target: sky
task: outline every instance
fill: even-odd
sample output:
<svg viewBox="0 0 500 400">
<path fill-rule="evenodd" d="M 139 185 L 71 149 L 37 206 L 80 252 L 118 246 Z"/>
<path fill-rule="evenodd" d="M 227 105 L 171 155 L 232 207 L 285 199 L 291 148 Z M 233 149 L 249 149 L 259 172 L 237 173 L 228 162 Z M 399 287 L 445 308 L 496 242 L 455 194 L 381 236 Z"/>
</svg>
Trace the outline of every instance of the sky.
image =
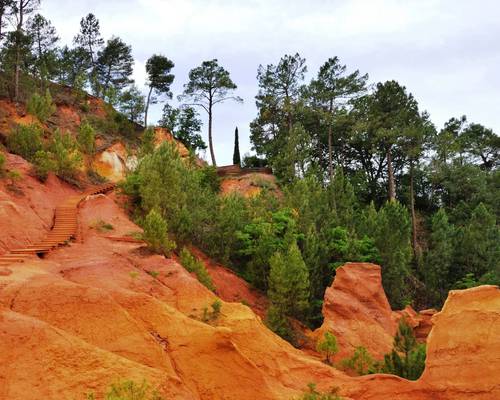
<svg viewBox="0 0 500 400">
<path fill-rule="evenodd" d="M 422 110 L 427 110 L 438 129 L 450 118 L 466 114 L 469 121 L 480 123 L 500 134 L 500 1 L 496 0 L 307 0 L 80 0 L 76 1 L 42 0 L 41 13 L 54 23 L 63 44 L 70 44 L 79 27 L 79 20 L 91 11 L 99 18 L 103 37 L 119 36 L 132 47 L 135 61 L 134 80 L 145 93 L 145 62 L 153 54 L 163 54 L 175 62 L 172 105 L 176 104 L 175 97 L 181 93 L 190 69 L 200 65 L 202 61 L 216 58 L 230 73 L 238 87 L 235 94 L 245 99 L 243 104 L 228 102 L 214 107 L 214 145 L 218 165 L 232 164 L 232 158 L 235 126 L 239 129 L 241 154 L 251 151 L 249 124 L 256 117 L 255 95 L 259 92 L 256 77 L 258 65 L 276 64 L 283 55 L 298 53 L 307 60 L 308 71 L 306 81 L 314 77 L 320 67 L 329 57 L 338 56 L 350 71 L 358 69 L 362 73 L 368 73 L 370 83 L 396 79 L 416 97 Z M 155 105 L 150 112 L 150 123 L 160 119 L 162 105 Z M 207 141 L 206 113 L 199 110 L 204 123 L 202 134 Z"/>
</svg>

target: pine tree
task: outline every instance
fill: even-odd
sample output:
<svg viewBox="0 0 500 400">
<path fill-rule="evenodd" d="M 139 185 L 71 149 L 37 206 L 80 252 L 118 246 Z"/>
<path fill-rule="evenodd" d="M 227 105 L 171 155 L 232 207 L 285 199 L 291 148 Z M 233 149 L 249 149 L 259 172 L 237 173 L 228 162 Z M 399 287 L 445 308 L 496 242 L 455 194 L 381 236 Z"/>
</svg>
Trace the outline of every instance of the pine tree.
<svg viewBox="0 0 500 400">
<path fill-rule="evenodd" d="M 459 230 L 456 250 L 457 254 L 457 263 L 459 267 L 458 274 L 461 276 L 455 276 L 455 281 L 463 277 L 468 273 L 472 273 L 478 279 L 485 274 L 498 268 L 498 260 L 500 257 L 500 232 L 496 222 L 495 214 L 494 216 L 482 202 L 473 211 L 469 223 L 464 227 Z"/>
<path fill-rule="evenodd" d="M 147 127 L 148 112 L 150 104 L 155 104 L 159 101 L 157 96 L 165 95 L 168 99 L 172 98 L 172 94 L 170 87 L 174 79 L 174 76 L 171 71 L 175 64 L 165 56 L 155 54 L 149 58 L 146 63 L 146 70 L 148 78 L 148 84 L 150 89 L 147 98 L 145 107 L 144 126 Z"/>
<path fill-rule="evenodd" d="M 281 314 L 298 318 L 302 317 L 309 306 L 309 294 L 310 288 L 308 271 L 295 240 L 294 239 L 284 254 L 278 251 L 271 258 L 269 262 L 270 264 L 269 285 L 268 296 L 271 302 Z"/>
<path fill-rule="evenodd" d="M 231 95 L 237 87 L 235 83 L 231 80 L 229 72 L 219 65 L 217 59 L 212 60 L 202 62 L 201 66 L 192 69 L 189 73 L 189 82 L 184 85 L 184 90 L 183 95 L 179 96 L 180 100 L 186 100 L 190 103 L 189 105 L 203 108 L 208 113 L 208 132 L 210 152 L 213 166 L 216 166 L 216 162 L 212 136 L 213 107 L 217 104 L 229 100 L 233 100 L 241 103 L 243 101 L 240 97 Z"/>
<path fill-rule="evenodd" d="M 46 81 L 51 79 L 56 75 L 57 67 L 57 50 L 56 45 L 59 40 L 55 28 L 50 21 L 39 14 L 37 14 L 28 21 L 27 33 L 32 39 L 34 62 L 36 74 L 40 80 L 40 88 L 42 91 L 45 87 Z"/>
<path fill-rule="evenodd" d="M 168 226 L 166 222 L 158 211 L 154 209 L 152 209 L 145 218 L 144 223 L 144 239 L 149 245 L 153 251 L 164 254 L 168 256 L 175 247 L 175 242 L 168 239 Z"/>
<path fill-rule="evenodd" d="M 318 342 L 316 347 L 318 352 L 325 354 L 325 359 L 326 363 L 330 364 L 331 362 L 330 357 L 335 355 L 338 351 L 337 339 L 333 334 L 328 331 L 324 333 L 324 339 Z"/>
<path fill-rule="evenodd" d="M 241 165 L 241 160 L 240 156 L 239 143 L 238 129 L 236 126 L 235 131 L 234 147 L 233 156 L 233 165 Z"/>
<path fill-rule="evenodd" d="M 408 295 L 407 278 L 410 274 L 409 266 L 412 256 L 412 252 L 410 240 L 411 234 L 411 224 L 407 209 L 397 201 L 389 201 L 379 211 L 377 217 L 377 223 L 375 235 L 375 241 L 376 245 L 379 250 L 382 261 L 382 275 L 383 285 L 390 302 L 393 307 L 398 308 L 404 308 L 405 302 L 409 300 Z"/>
<path fill-rule="evenodd" d="M 107 43 L 103 50 L 98 52 L 98 57 L 96 63 L 96 75 L 97 81 L 96 94 L 104 98 L 113 103 L 113 94 L 119 94 L 125 86 L 134 82 L 131 78 L 133 70 L 134 58 L 133 60 L 131 46 L 126 44 L 119 37 L 112 37 Z"/>
<path fill-rule="evenodd" d="M 440 304 L 445 299 L 449 285 L 449 273 L 453 263 L 453 250 L 454 252 L 453 241 L 454 231 L 453 226 L 449 224 L 447 215 L 444 209 L 440 209 L 432 218 L 431 225 L 431 233 L 429 239 L 429 248 L 425 256 L 425 273 L 424 280 L 431 295 L 436 304 Z"/>
<path fill-rule="evenodd" d="M 399 324 L 398 331 L 394 339 L 392 352 L 384 356 L 384 364 L 382 368 L 382 372 L 394 374 L 410 380 L 417 380 L 421 375 L 425 367 L 425 359 L 426 355 L 425 348 L 425 344 L 418 344 L 412 329 L 405 320 L 401 320 Z"/>
</svg>

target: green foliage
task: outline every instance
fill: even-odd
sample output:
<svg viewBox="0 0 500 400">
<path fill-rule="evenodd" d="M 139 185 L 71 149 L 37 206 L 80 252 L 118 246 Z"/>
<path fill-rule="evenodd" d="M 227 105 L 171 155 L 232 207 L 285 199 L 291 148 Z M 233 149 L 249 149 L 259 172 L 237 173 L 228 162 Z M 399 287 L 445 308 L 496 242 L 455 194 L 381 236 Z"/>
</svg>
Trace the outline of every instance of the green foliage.
<svg viewBox="0 0 500 400">
<path fill-rule="evenodd" d="M 77 139 L 79 145 L 80 151 L 90 156 L 93 156 L 95 151 L 95 131 L 93 127 L 87 122 L 83 122 L 79 128 Z"/>
<path fill-rule="evenodd" d="M 309 382 L 307 391 L 297 400 L 343 400 L 338 394 L 338 390 L 339 389 L 335 388 L 327 392 L 322 393 L 316 390 L 316 384 Z"/>
<path fill-rule="evenodd" d="M 290 240 L 296 237 L 296 223 L 291 209 L 284 208 L 273 213 L 264 212 L 264 215 L 260 215 L 244 226 L 243 230 L 237 232 L 237 236 L 240 242 L 239 254 L 246 258 L 246 274 L 251 283 L 258 288 L 268 290 L 268 279 L 270 268 L 270 258 L 278 251 L 286 251 Z"/>
<path fill-rule="evenodd" d="M 490 271 L 495 271 L 498 267 L 498 260 L 500 256 L 500 231 L 497 225 L 495 216 L 487 208 L 484 204 L 480 203 L 473 211 L 468 224 L 458 230 L 456 251 L 457 257 L 458 270 L 464 275 L 471 272 L 478 279 L 482 276 Z"/>
<path fill-rule="evenodd" d="M 235 165 L 239 165 L 241 164 L 241 160 L 239 146 L 239 140 L 238 129 L 236 126 L 235 131 L 234 149 L 233 154 L 233 164 Z"/>
<path fill-rule="evenodd" d="M 156 136 L 154 128 L 149 127 L 145 130 L 141 136 L 141 145 L 139 151 L 139 156 L 142 157 L 146 155 L 151 154 L 154 152 L 155 148 L 155 140 Z"/>
<path fill-rule="evenodd" d="M 394 374 L 410 380 L 415 380 L 419 378 L 423 372 L 425 367 L 426 349 L 424 344 L 418 344 L 415 338 L 412 328 L 403 320 L 400 320 L 398 331 L 395 337 L 392 352 L 384 356 L 384 363 L 381 372 Z"/>
<path fill-rule="evenodd" d="M 57 176 L 65 180 L 71 181 L 75 180 L 82 162 L 82 156 L 78 149 L 78 144 L 74 137 L 69 133 L 63 133 L 57 130 L 52 136 L 52 141 L 48 144 L 47 149 L 53 162 L 54 170 Z"/>
<path fill-rule="evenodd" d="M 267 311 L 265 322 L 268 328 L 274 332 L 281 337 L 293 343 L 294 337 L 293 331 L 289 323 L 288 319 L 281 311 L 278 307 L 271 304 Z"/>
<path fill-rule="evenodd" d="M 153 208 L 147 215 L 143 222 L 144 235 L 143 237 L 153 251 L 169 256 L 172 250 L 176 248 L 175 242 L 168 239 L 168 226 L 166 222 L 158 211 Z"/>
<path fill-rule="evenodd" d="M 50 153 L 43 150 L 38 150 L 35 154 L 33 161 L 35 174 L 38 179 L 42 182 L 45 182 L 48 177 L 49 173 L 56 170 L 56 165 L 52 158 Z"/>
<path fill-rule="evenodd" d="M 207 111 L 209 119 L 209 142 L 212 161 L 212 165 L 216 165 L 215 155 L 212 140 L 212 110 L 214 105 L 231 99 L 240 102 L 244 101 L 241 98 L 232 96 L 233 91 L 237 88 L 236 84 L 231 80 L 229 72 L 220 66 L 217 59 L 207 61 L 203 61 L 200 66 L 192 69 L 189 73 L 189 81 L 184 86 L 184 91 L 180 98 L 198 106 Z"/>
<path fill-rule="evenodd" d="M 0 152 L 0 176 L 1 178 L 4 174 L 5 173 L 4 168 L 5 163 L 6 159 L 4 154 Z"/>
<path fill-rule="evenodd" d="M 157 279 L 159 277 L 160 273 L 161 272 L 155 271 L 148 271 L 148 274 L 151 276 L 155 279 Z"/>
<path fill-rule="evenodd" d="M 147 114 L 150 104 L 156 104 L 158 100 L 157 96 L 165 96 L 168 98 L 172 98 L 172 92 L 170 91 L 170 87 L 174 79 L 174 76 L 171 71 L 175 64 L 165 56 L 155 54 L 149 58 L 146 63 L 146 71 L 148 78 L 149 92 L 146 104 L 146 115 L 144 124 L 147 128 Z"/>
<path fill-rule="evenodd" d="M 159 125 L 169 130 L 177 140 L 181 141 L 190 151 L 195 152 L 199 150 L 205 150 L 207 147 L 200 134 L 202 123 L 197 112 L 192 107 L 186 106 L 179 108 L 174 108 L 168 104 L 166 104 L 163 109 L 162 119 L 158 121 Z"/>
<path fill-rule="evenodd" d="M 269 261 L 270 265 L 268 297 L 271 303 L 276 309 L 280 313 L 287 316 L 291 316 L 299 318 L 303 317 L 308 309 L 309 305 L 310 286 L 308 270 L 303 260 L 299 249 L 295 240 L 293 240 L 283 253 L 279 251 L 273 254 Z"/>
<path fill-rule="evenodd" d="M 105 396 L 105 400 L 161 400 L 163 399 L 155 389 L 154 389 L 145 381 L 139 384 L 133 381 L 128 380 L 118 383 L 112 384 Z"/>
<path fill-rule="evenodd" d="M 26 106 L 29 113 L 36 116 L 41 122 L 46 122 L 49 117 L 54 114 L 57 108 L 53 102 L 52 97 L 49 90 L 47 89 L 44 96 L 42 96 L 37 93 L 33 94 L 28 101 Z"/>
<path fill-rule="evenodd" d="M 7 138 L 7 146 L 10 151 L 21 156 L 31 162 L 37 151 L 42 150 L 42 141 L 43 131 L 38 125 L 18 125 Z"/>
<path fill-rule="evenodd" d="M 345 368 L 351 369 L 356 372 L 359 376 L 374 372 L 375 362 L 370 354 L 366 348 L 362 346 L 357 346 L 351 358 L 343 360 L 341 364 Z"/>
<path fill-rule="evenodd" d="M 114 228 L 113 225 L 102 220 L 98 220 L 91 224 L 91 227 L 94 228 L 100 232 L 102 232 L 101 233 L 110 231 L 115 229 Z"/>
<path fill-rule="evenodd" d="M 209 274 L 203 262 L 194 257 L 194 256 L 185 246 L 181 251 L 180 256 L 180 260 L 185 269 L 190 272 L 195 274 L 200 282 L 210 290 L 214 292 L 215 287 Z"/>
<path fill-rule="evenodd" d="M 449 224 L 447 215 L 444 209 L 440 209 L 431 219 L 431 231 L 429 239 L 429 247 L 424 261 L 425 271 L 425 279 L 429 293 L 435 304 L 442 304 L 447 294 L 447 289 L 449 289 L 449 277 L 452 266 L 454 249 L 453 244 L 453 240 L 455 232 L 453 226 Z"/>
<path fill-rule="evenodd" d="M 131 78 L 134 62 L 132 54 L 132 48 L 121 40 L 119 37 L 113 37 L 107 41 L 104 48 L 98 52 L 95 64 L 95 81 L 94 88 L 97 95 L 101 96 L 111 104 L 115 104 L 116 95 L 120 93 L 127 85 L 133 82 Z"/>
<path fill-rule="evenodd" d="M 330 357 L 334 356 L 338 351 L 337 339 L 333 334 L 329 332 L 325 332 L 324 335 L 323 340 L 318 341 L 316 348 L 318 352 L 325 355 L 325 360 L 328 364 L 332 363 Z"/>
<path fill-rule="evenodd" d="M 207 323 L 216 321 L 220 315 L 222 306 L 222 302 L 218 299 L 216 299 L 211 305 L 212 311 L 208 311 L 208 307 L 204 307 L 202 316 L 201 318 L 203 322 Z"/>
<path fill-rule="evenodd" d="M 395 308 L 403 308 L 409 296 L 409 290 L 407 284 L 407 279 L 410 274 L 410 262 L 412 258 L 412 251 L 410 243 L 411 225 L 407 209 L 397 201 L 392 201 L 385 204 L 379 211 L 377 215 L 375 231 L 373 235 L 377 249 L 379 250 L 382 263 L 382 276 L 384 288 L 391 304 Z"/>
<path fill-rule="evenodd" d="M 136 123 L 141 123 L 142 121 L 145 110 L 145 101 L 144 97 L 140 91 L 136 86 L 132 86 L 120 94 L 118 106 L 119 110 L 127 116 L 127 118 Z"/>
</svg>

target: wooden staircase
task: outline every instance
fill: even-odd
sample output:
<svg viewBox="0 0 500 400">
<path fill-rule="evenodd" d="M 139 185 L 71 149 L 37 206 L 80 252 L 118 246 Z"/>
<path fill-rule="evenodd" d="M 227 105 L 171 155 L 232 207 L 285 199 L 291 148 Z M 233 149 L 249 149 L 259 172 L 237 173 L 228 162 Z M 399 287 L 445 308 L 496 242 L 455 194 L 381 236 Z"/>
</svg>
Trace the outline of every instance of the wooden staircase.
<svg viewBox="0 0 500 400">
<path fill-rule="evenodd" d="M 115 183 L 108 183 L 88 190 L 81 194 L 69 197 L 64 203 L 56 207 L 54 215 L 54 224 L 52 229 L 44 239 L 24 248 L 11 249 L 8 253 L 0 256 L 0 266 L 6 266 L 15 263 L 22 263 L 27 259 L 37 254 L 44 254 L 59 246 L 67 243 L 78 234 L 78 205 L 88 196 L 103 193 L 115 189 Z"/>
</svg>

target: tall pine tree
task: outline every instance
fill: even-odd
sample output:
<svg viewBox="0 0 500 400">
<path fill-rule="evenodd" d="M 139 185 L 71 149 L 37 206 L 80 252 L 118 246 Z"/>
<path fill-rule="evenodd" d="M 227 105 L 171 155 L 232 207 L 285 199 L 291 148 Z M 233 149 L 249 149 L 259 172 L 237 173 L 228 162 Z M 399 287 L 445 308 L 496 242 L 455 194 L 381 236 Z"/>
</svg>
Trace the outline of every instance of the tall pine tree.
<svg viewBox="0 0 500 400">
<path fill-rule="evenodd" d="M 429 296 L 436 305 L 440 305 L 446 297 L 449 286 L 449 274 L 453 261 L 453 241 L 454 231 L 453 226 L 449 224 L 447 215 L 444 209 L 440 209 L 432 218 L 431 225 L 431 233 L 429 239 L 429 248 L 425 256 L 425 274 L 424 278 L 429 292 Z"/>
</svg>

